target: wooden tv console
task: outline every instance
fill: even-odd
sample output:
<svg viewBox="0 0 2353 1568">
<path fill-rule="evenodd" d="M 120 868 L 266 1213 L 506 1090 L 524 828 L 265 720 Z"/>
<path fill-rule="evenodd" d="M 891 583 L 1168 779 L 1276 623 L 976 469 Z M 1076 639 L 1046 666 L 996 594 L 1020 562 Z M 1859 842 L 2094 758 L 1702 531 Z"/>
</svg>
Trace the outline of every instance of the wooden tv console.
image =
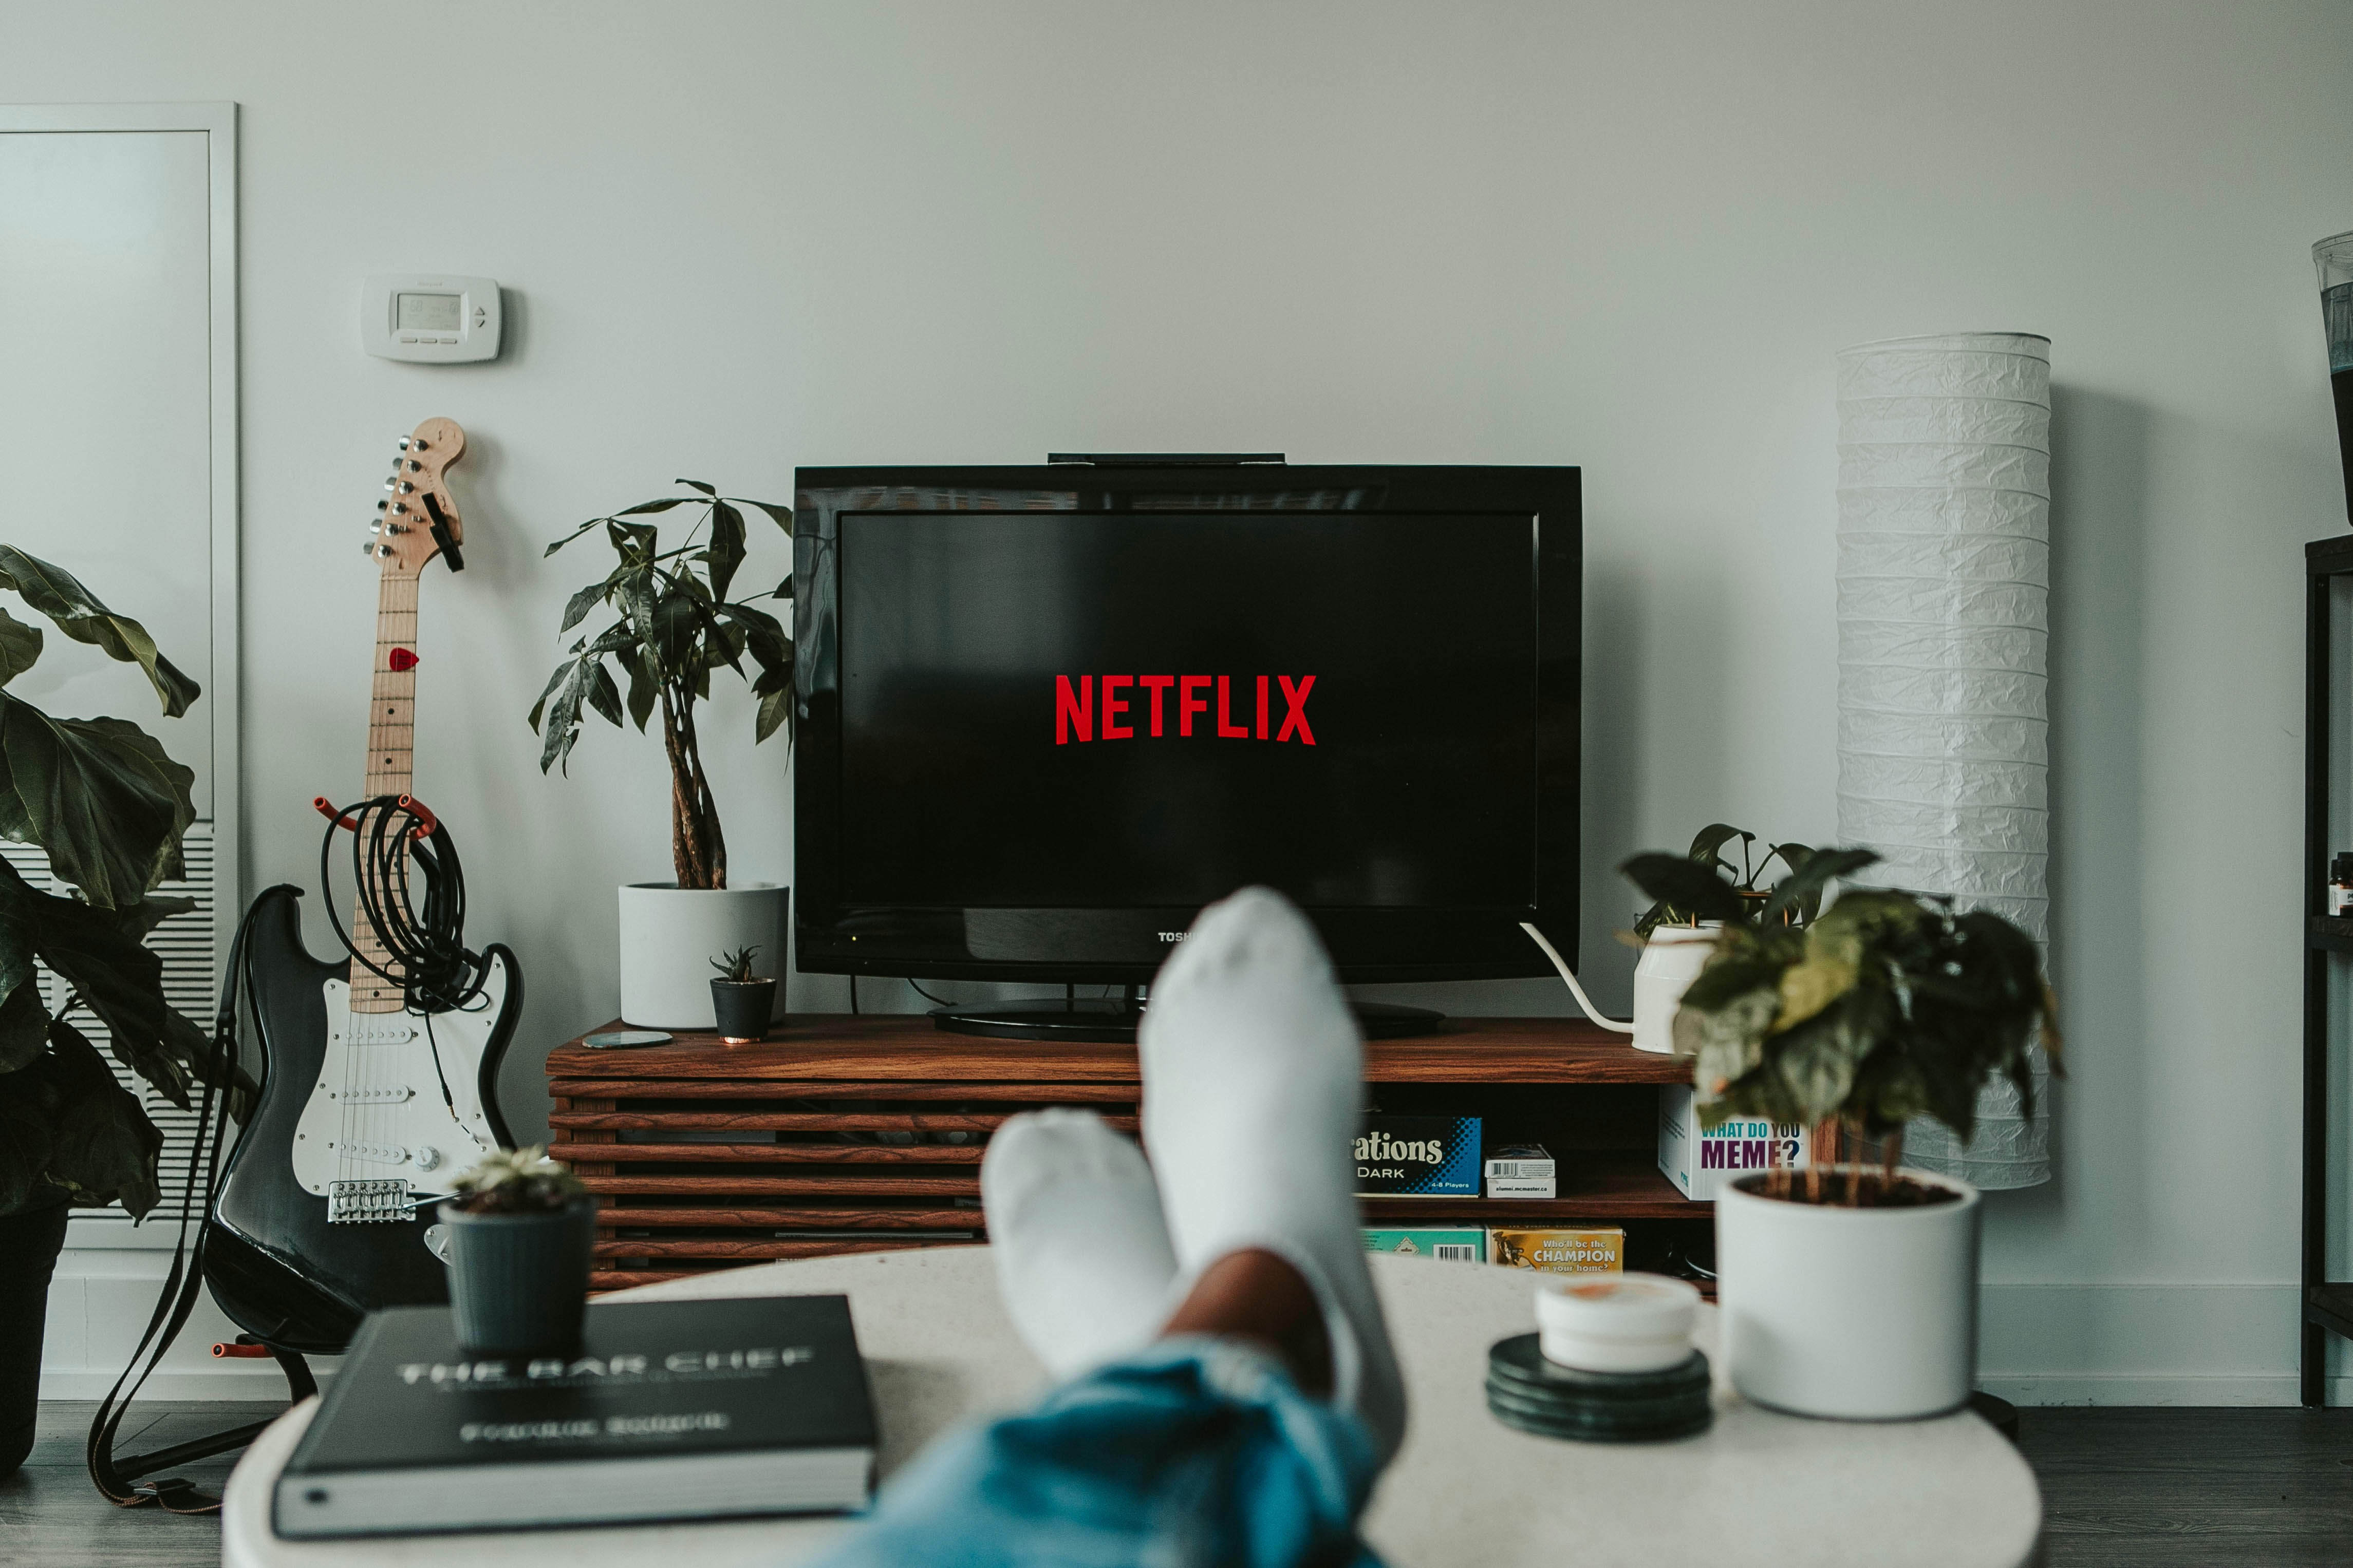
<svg viewBox="0 0 2353 1568">
<path fill-rule="evenodd" d="M 1133 1131 L 1140 1092 L 1134 1047 L 1005 1040 L 940 1032 L 924 1016 L 792 1015 L 762 1044 L 729 1047 L 709 1034 L 680 1033 L 672 1044 L 636 1049 L 589 1050 L 575 1038 L 548 1057 L 553 1152 L 581 1174 L 602 1201 L 593 1289 L 610 1289 L 759 1261 L 984 1240 L 977 1172 L 987 1133 L 1012 1113 L 1046 1105 L 1087 1106 Z M 1660 1268 L 1680 1252 L 1705 1249 L 1713 1205 L 1685 1200 L 1654 1166 L 1657 1085 L 1687 1081 L 1688 1069 L 1578 1019 L 1450 1019 L 1436 1035 L 1366 1045 L 1367 1095 L 1386 1112 L 1482 1115 L 1487 1146 L 1542 1142 L 1560 1163 L 1556 1201 L 1367 1197 L 1361 1202 L 1366 1224 L 1393 1226 L 1460 1224 L 1627 1225 L 1629 1266 Z"/>
</svg>

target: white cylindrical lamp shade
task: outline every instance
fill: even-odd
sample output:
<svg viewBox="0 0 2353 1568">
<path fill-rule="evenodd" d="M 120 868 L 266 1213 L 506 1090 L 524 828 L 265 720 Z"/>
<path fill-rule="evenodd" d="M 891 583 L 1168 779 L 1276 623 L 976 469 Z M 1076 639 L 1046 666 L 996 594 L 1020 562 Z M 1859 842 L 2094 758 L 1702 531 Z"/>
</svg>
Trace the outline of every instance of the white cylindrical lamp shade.
<svg viewBox="0 0 2353 1568">
<path fill-rule="evenodd" d="M 2048 937 L 2047 660 L 2049 559 L 2049 340 L 2031 334 L 1987 332 L 1897 340 L 1855 347 L 1839 355 L 1839 842 L 1875 848 L 1883 858 L 1856 880 L 1942 894 L 2007 917 L 2041 942 Z M 1990 1086 L 1978 1105 L 1977 1135 L 1966 1145 L 1938 1122 L 1917 1121 L 1906 1132 L 1905 1161 L 1992 1189 L 2036 1184 L 2050 1178 L 2048 1121 L 2029 1121 L 2007 1081 Z M 2037 1054 L 2038 1113 L 2046 1074 Z"/>
</svg>

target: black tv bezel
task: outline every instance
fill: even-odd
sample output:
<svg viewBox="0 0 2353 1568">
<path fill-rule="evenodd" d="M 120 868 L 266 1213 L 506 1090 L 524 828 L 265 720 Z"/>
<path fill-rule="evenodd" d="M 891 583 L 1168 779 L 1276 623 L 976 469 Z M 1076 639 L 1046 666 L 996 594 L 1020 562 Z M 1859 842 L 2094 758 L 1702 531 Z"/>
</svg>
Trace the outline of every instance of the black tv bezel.
<svg viewBox="0 0 2353 1568">
<path fill-rule="evenodd" d="M 1582 556 L 1580 469 L 1569 467 L 1249 464 L 1235 465 L 821 467 L 796 469 L 796 940 L 798 969 L 810 973 L 1064 984 L 1146 984 L 1197 911 L 1190 909 L 990 910 L 990 957 L 971 952 L 963 907 L 853 906 L 841 900 L 839 523 L 843 511 L 1055 510 L 1092 513 L 1176 510 L 1176 501 L 1214 495 L 1224 506 L 1315 511 L 1525 512 L 1532 519 L 1537 619 L 1536 901 L 1530 909 L 1309 909 L 1345 983 L 1408 982 L 1549 975 L 1551 965 L 1518 924 L 1532 920 L 1563 952 L 1577 952 L 1580 882 Z"/>
</svg>

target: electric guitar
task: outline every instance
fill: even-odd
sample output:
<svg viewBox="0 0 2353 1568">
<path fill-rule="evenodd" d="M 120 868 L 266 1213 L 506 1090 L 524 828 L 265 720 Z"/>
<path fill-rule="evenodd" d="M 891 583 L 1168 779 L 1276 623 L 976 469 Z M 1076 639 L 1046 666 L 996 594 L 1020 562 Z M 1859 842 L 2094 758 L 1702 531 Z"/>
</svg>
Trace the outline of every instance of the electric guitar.
<svg viewBox="0 0 2353 1568">
<path fill-rule="evenodd" d="M 223 1309 L 249 1332 L 271 1345 L 309 1352 L 340 1352 L 367 1310 L 447 1300 L 445 1266 L 427 1240 L 434 1203 L 448 1194 L 450 1178 L 512 1138 L 496 1106 L 495 1076 L 522 1007 L 522 981 L 511 952 L 493 945 L 481 992 L 464 1009 L 430 1013 L 411 1008 L 395 961 L 360 898 L 350 929 L 351 946 L 366 963 L 317 961 L 302 944 L 297 889 L 281 885 L 262 894 L 248 913 L 242 957 L 226 984 L 246 986 L 262 1047 L 264 1073 L 258 1104 L 230 1155 L 216 1192 L 205 1258 L 205 1278 Z M 462 570 L 462 523 L 445 480 L 466 442 L 455 422 L 435 417 L 402 440 L 365 551 L 381 567 L 364 796 L 411 799 L 419 574 L 437 554 Z"/>
</svg>

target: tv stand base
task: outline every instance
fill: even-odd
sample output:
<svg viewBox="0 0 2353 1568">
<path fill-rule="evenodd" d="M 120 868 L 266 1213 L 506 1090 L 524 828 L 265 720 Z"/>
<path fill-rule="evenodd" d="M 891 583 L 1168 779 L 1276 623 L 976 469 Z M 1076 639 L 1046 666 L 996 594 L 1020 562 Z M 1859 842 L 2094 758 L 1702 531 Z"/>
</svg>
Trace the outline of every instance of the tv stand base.
<svg viewBox="0 0 2353 1568">
<path fill-rule="evenodd" d="M 990 1037 L 1086 1043 L 1134 1043 L 1144 1008 L 1120 997 L 1064 1002 L 1048 1001 L 934 1009 L 929 1015 L 937 1029 Z M 1351 1005 L 1362 1035 L 1368 1039 L 1394 1039 L 1434 1033 L 1446 1016 L 1439 1011 L 1388 1004 L 1353 1001 Z"/>
</svg>

